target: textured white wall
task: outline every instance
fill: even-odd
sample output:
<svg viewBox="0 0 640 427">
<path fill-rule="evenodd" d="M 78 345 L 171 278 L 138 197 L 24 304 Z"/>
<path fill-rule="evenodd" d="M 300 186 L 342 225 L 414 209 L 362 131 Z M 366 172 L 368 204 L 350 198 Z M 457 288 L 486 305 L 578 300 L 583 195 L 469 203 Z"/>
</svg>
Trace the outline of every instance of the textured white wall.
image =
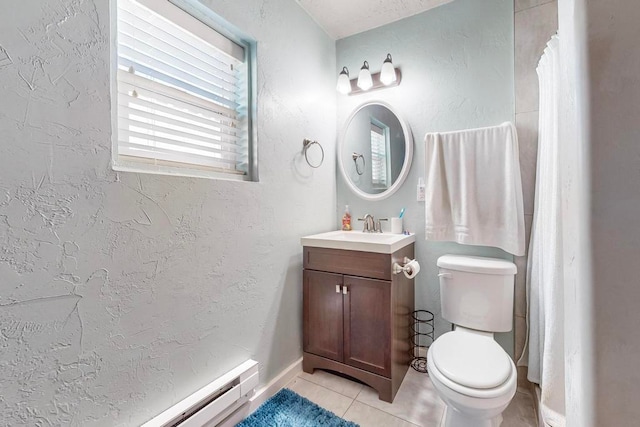
<svg viewBox="0 0 640 427">
<path fill-rule="evenodd" d="M 512 256 L 499 249 L 442 242 L 426 242 L 424 235 L 424 202 L 416 202 L 416 187 L 419 177 L 425 177 L 424 155 L 424 137 L 427 132 L 446 131 L 494 125 L 514 120 L 514 33 L 513 22 L 514 6 L 511 0 L 458 0 L 420 14 L 361 34 L 338 40 L 336 77 L 343 66 L 348 66 L 352 77 L 356 76 L 364 60 L 369 62 L 372 72 L 378 72 L 387 53 L 391 53 L 395 64 L 402 69 L 402 80 L 399 86 L 356 96 L 338 96 L 338 125 L 340 130 L 354 108 L 367 101 L 379 99 L 392 105 L 407 122 L 414 135 L 414 157 L 408 178 L 398 192 L 383 201 L 372 202 L 362 200 L 350 191 L 338 170 L 337 209 L 341 214 L 345 204 L 350 204 L 356 231 L 362 225 L 354 219 L 369 213 L 381 218 L 396 216 L 405 206 L 404 226 L 416 235 L 416 255 L 423 269 L 415 279 L 416 293 L 416 308 L 427 309 L 435 313 L 436 335 L 449 331 L 451 326 L 440 317 L 440 297 L 436 263 L 438 256 L 449 253 L 496 257 L 512 260 Z M 513 333 L 500 334 L 499 341 L 513 355 Z"/>
<path fill-rule="evenodd" d="M 258 41 L 258 124 L 260 183 L 190 179 L 110 171 L 109 4 L 107 0 L 28 0 L 0 5 L 0 391 L 0 425 L 138 425 L 249 357 L 259 360 L 263 383 L 301 356 L 301 259 L 300 236 L 330 229 L 335 225 L 335 168 L 332 159 L 335 137 L 335 45 L 294 2 L 283 0 L 207 1 L 212 8 Z M 320 140 L 328 156 L 322 168 L 311 170 L 300 157 L 303 137 Z"/>
<path fill-rule="evenodd" d="M 640 350 L 640 295 L 638 260 L 640 245 L 640 129 L 637 122 L 640 115 L 640 51 L 636 45 L 640 35 L 640 3 L 621 0 L 602 2 L 586 0 L 559 0 L 560 39 L 565 51 L 562 67 L 564 73 L 563 122 L 563 194 L 565 214 L 570 218 L 565 237 L 567 253 L 565 303 L 566 335 L 567 426 L 616 426 L 637 425 L 639 417 L 640 375 L 637 367 Z"/>
<path fill-rule="evenodd" d="M 596 417 L 595 425 L 637 425 L 640 418 L 640 372 L 637 365 L 640 352 L 640 283 L 638 261 L 640 257 L 640 98 L 640 50 L 637 45 L 640 38 L 640 2 L 619 0 L 600 2 L 591 0 L 586 2 L 586 25 L 587 31 L 589 92 L 590 188 L 591 270 L 592 274 L 594 321 L 593 335 L 595 363 Z"/>
</svg>

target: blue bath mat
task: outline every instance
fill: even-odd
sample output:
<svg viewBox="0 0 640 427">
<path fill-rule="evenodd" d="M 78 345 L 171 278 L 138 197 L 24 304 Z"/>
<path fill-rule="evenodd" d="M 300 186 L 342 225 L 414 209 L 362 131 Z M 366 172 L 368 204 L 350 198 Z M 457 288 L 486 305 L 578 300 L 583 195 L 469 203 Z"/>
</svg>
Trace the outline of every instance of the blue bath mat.
<svg viewBox="0 0 640 427">
<path fill-rule="evenodd" d="M 356 424 L 345 420 L 322 408 L 305 398 L 288 389 L 283 389 L 264 403 L 252 414 L 235 427 L 315 427 L 319 426 L 342 427 L 360 427 Z"/>
</svg>

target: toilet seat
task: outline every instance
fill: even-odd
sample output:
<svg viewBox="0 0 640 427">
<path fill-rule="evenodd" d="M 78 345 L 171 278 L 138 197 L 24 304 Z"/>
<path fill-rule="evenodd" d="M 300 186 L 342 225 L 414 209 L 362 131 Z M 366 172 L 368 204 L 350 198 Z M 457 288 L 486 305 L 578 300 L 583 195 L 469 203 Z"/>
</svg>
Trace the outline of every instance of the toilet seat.
<svg viewBox="0 0 640 427">
<path fill-rule="evenodd" d="M 482 335 L 464 332 L 454 331 L 442 335 L 437 341 L 433 349 L 434 362 L 441 373 L 451 380 L 464 386 L 481 389 L 487 389 L 496 387 L 503 383 L 509 376 L 511 369 L 509 358 L 501 347 L 490 337 Z"/>
<path fill-rule="evenodd" d="M 459 330 L 447 333 L 438 338 L 430 347 L 428 356 L 432 363 L 430 374 L 435 376 L 445 385 L 456 392 L 470 397 L 485 398 L 494 398 L 502 395 L 510 389 L 515 381 L 515 366 L 513 362 L 503 349 L 489 336 L 478 333 L 471 333 Z"/>
</svg>

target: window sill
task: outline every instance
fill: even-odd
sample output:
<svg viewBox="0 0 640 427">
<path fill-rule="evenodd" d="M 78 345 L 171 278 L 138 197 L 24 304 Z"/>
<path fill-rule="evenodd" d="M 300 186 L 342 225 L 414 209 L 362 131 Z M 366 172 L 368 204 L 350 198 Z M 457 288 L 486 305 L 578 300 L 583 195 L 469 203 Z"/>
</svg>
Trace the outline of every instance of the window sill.
<svg viewBox="0 0 640 427">
<path fill-rule="evenodd" d="M 128 162 L 118 162 L 112 161 L 111 166 L 114 171 L 161 175 L 192 178 L 202 178 L 216 180 L 240 181 L 253 182 L 246 174 L 234 174 L 202 169 L 191 169 L 172 167 L 163 165 L 141 164 L 136 163 L 132 164 Z"/>
</svg>

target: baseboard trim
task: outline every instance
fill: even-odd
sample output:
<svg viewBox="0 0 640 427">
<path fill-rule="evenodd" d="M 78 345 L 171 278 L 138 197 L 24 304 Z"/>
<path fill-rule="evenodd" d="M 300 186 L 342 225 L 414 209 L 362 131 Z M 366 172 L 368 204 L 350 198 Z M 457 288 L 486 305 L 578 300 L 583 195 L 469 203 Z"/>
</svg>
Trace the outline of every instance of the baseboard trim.
<svg viewBox="0 0 640 427">
<path fill-rule="evenodd" d="M 287 367 L 279 374 L 267 384 L 256 391 L 249 401 L 220 423 L 219 422 L 218 427 L 233 427 L 257 409 L 264 402 L 283 388 L 300 373 L 302 372 L 302 357 Z"/>
</svg>

